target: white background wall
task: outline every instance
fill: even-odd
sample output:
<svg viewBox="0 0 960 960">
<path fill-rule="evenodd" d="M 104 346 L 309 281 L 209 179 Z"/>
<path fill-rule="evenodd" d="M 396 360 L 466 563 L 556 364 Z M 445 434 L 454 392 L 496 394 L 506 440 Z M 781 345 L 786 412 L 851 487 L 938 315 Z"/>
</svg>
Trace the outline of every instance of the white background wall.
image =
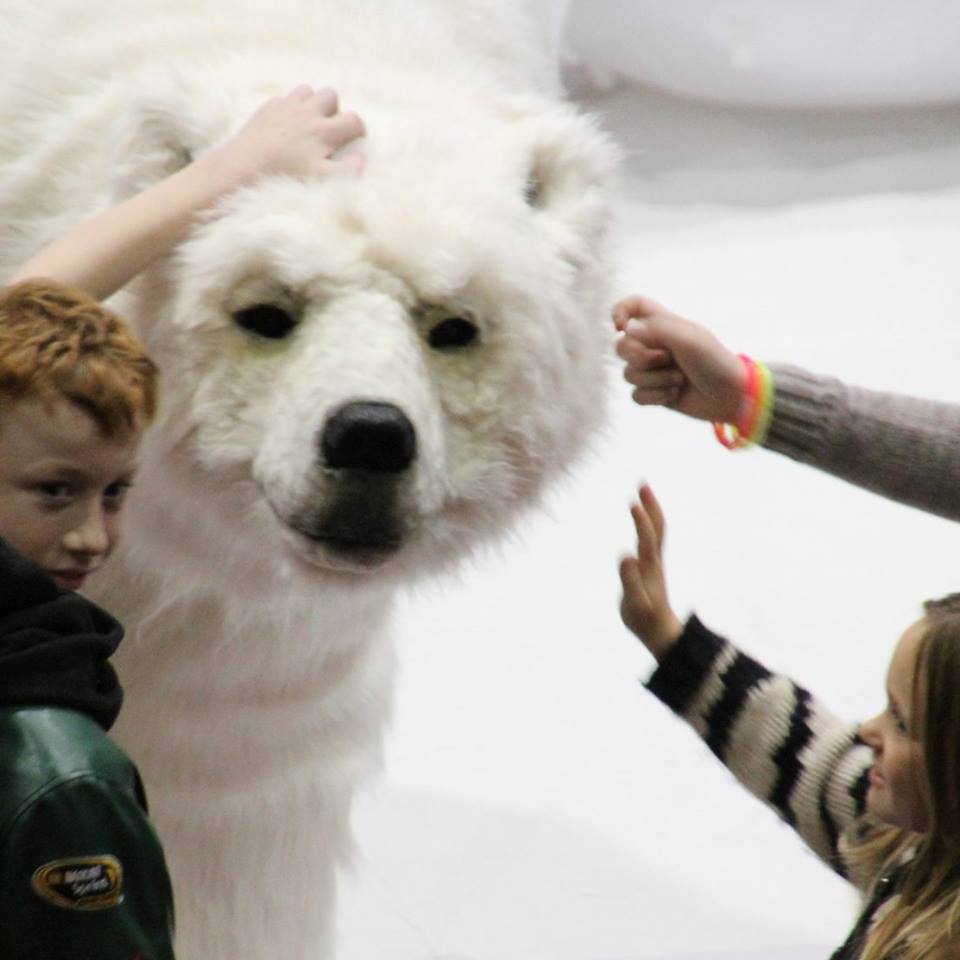
<svg viewBox="0 0 960 960">
<path fill-rule="evenodd" d="M 960 527 L 886 501 L 764 451 L 729 454 L 713 441 L 709 427 L 664 411 L 634 408 L 611 362 L 609 427 L 578 470 L 500 553 L 404 602 L 399 622 L 402 675 L 385 779 L 360 804 L 357 869 L 345 880 L 342 926 L 343 960 L 638 960 L 644 958 L 807 960 L 826 957 L 848 930 L 856 904 L 849 891 L 797 843 L 790 831 L 743 792 L 688 730 L 639 687 L 651 660 L 618 622 L 617 559 L 631 540 L 627 505 L 638 479 L 650 478 L 664 505 L 669 525 L 667 568 L 677 611 L 692 610 L 775 668 L 790 672 L 851 720 L 879 709 L 888 653 L 924 598 L 959 588 Z M 708 324 L 731 346 L 765 359 L 790 361 L 862 384 L 960 401 L 957 361 L 960 354 L 960 107 L 835 113 L 751 110 L 678 99 L 631 82 L 598 91 L 571 73 L 572 93 L 599 112 L 628 153 L 618 188 L 618 273 L 613 295 L 640 290 Z"/>
<path fill-rule="evenodd" d="M 538 0 L 548 16 L 550 32 L 564 37 L 566 51 L 605 77 L 617 73 L 676 93 L 721 101 L 768 105 L 837 106 L 873 106 L 956 101 L 960 96 L 960 59 L 955 55 L 960 34 L 960 7 L 952 0 L 670 0 Z"/>
</svg>

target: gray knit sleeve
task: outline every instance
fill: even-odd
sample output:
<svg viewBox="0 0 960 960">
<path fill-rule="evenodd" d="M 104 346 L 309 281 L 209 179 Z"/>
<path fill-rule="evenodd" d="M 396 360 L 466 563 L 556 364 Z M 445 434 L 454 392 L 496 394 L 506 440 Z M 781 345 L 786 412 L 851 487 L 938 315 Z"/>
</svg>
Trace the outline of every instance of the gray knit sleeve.
<svg viewBox="0 0 960 960">
<path fill-rule="evenodd" d="M 868 770 L 873 761 L 872 751 L 858 739 L 856 726 L 840 721 L 805 690 L 787 678 L 773 673 L 706 628 L 694 615 L 648 682 L 646 687 L 693 727 L 713 753 L 748 790 L 774 809 L 801 837 L 813 851 L 841 875 L 849 876 L 841 846 L 841 837 L 864 812 Z"/>
<path fill-rule="evenodd" d="M 770 364 L 775 384 L 774 412 L 764 446 L 894 500 L 954 520 L 960 520 L 960 405 L 880 392 L 847 385 L 834 378 L 819 376 L 791 366 Z"/>
</svg>

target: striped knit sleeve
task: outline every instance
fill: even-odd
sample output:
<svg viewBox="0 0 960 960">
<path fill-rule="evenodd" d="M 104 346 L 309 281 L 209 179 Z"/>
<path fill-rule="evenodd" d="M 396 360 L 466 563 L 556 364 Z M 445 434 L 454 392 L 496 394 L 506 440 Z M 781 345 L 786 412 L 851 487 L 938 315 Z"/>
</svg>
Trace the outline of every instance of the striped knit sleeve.
<svg viewBox="0 0 960 960">
<path fill-rule="evenodd" d="M 648 689 L 695 728 L 710 749 L 749 791 L 775 809 L 784 821 L 794 828 L 811 849 L 841 875 L 849 875 L 840 850 L 840 836 L 864 811 L 868 770 L 873 761 L 871 750 L 858 738 L 856 727 L 838 720 L 806 691 L 787 678 L 773 673 L 714 634 L 693 615 L 647 684 Z"/>
</svg>

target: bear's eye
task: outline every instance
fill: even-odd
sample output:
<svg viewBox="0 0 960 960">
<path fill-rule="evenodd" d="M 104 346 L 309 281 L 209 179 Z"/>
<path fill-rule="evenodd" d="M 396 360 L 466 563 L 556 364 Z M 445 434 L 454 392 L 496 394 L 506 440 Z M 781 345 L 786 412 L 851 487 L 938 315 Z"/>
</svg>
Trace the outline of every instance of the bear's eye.
<svg viewBox="0 0 960 960">
<path fill-rule="evenodd" d="M 281 339 L 287 336 L 296 325 L 296 320 L 288 311 L 274 304 L 256 304 L 233 313 L 233 320 L 241 328 L 268 339 Z"/>
<path fill-rule="evenodd" d="M 431 347 L 440 350 L 461 348 L 469 345 L 475 340 L 478 334 L 478 327 L 471 321 L 461 317 L 449 317 L 435 324 L 429 331 L 428 340 Z"/>
<path fill-rule="evenodd" d="M 543 186 L 542 180 L 537 173 L 531 173 L 527 179 L 524 189 L 524 199 L 528 206 L 535 208 L 542 206 Z"/>
</svg>

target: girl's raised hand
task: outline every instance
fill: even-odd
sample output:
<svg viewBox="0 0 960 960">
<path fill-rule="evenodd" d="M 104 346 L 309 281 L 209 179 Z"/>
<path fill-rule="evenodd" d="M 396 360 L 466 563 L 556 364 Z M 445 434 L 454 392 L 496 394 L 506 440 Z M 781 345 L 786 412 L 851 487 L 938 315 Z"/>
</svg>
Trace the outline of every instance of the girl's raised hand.
<svg viewBox="0 0 960 960">
<path fill-rule="evenodd" d="M 649 485 L 643 484 L 639 491 L 639 502 L 630 507 L 637 535 L 637 555 L 623 558 L 620 564 L 620 576 L 623 589 L 621 604 L 621 616 L 626 626 L 633 631 L 659 662 L 682 632 L 683 627 L 669 604 L 662 562 L 662 550 L 665 526 L 662 510 Z"/>
</svg>

